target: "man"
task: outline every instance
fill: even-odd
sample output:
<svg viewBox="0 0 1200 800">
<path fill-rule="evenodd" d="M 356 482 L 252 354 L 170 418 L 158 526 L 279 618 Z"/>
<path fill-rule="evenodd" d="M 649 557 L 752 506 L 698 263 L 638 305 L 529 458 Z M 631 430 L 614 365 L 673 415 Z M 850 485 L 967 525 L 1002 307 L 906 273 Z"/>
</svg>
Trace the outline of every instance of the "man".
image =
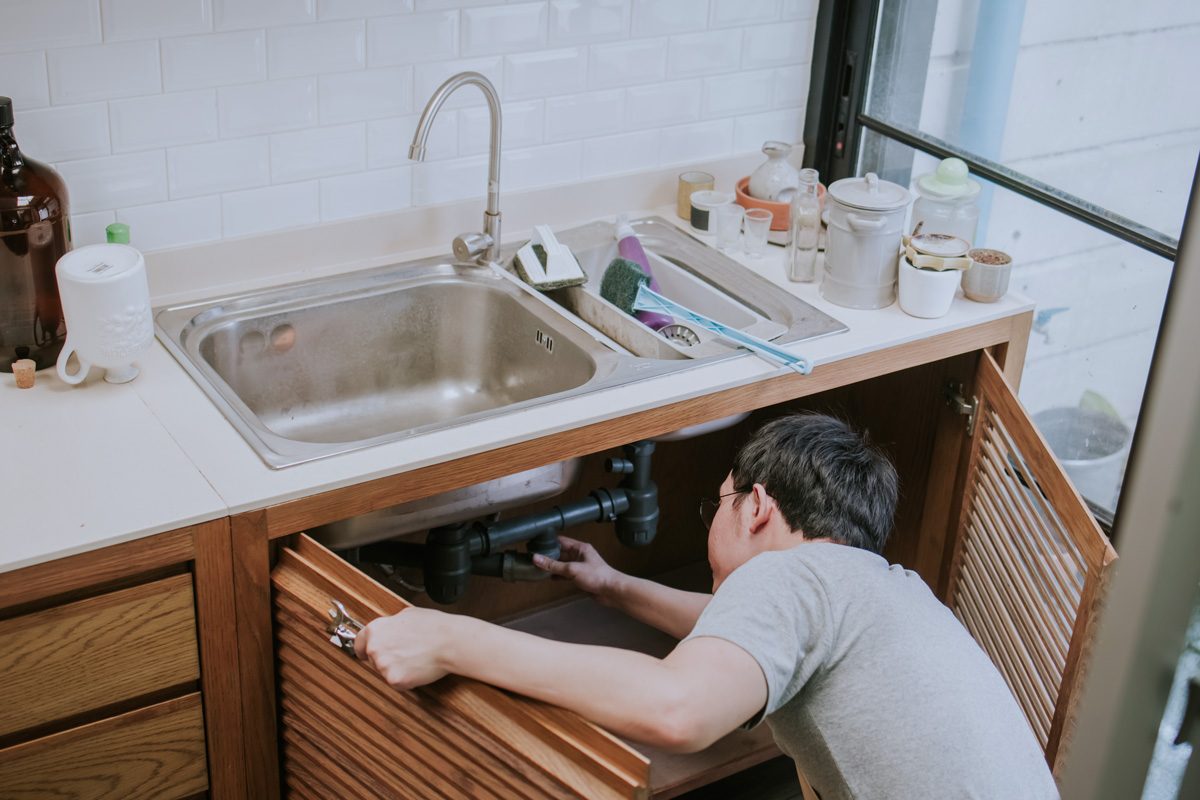
<svg viewBox="0 0 1200 800">
<path fill-rule="evenodd" d="M 408 690 L 454 672 L 571 709 L 622 736 L 684 753 L 702 749 L 740 726 L 767 721 L 777 742 L 824 800 L 839 798 L 1054 798 L 1058 792 L 1030 728 L 996 669 L 959 623 L 916 574 L 888 564 L 880 555 L 891 528 L 898 490 L 896 473 L 886 458 L 841 422 L 820 415 L 790 415 L 765 424 L 742 448 L 716 499 L 703 506 L 714 595 L 679 591 L 614 571 L 588 545 L 563 538 L 564 561 L 540 559 L 539 566 L 654 627 L 684 640 L 664 660 L 620 649 L 553 642 L 467 617 L 416 608 L 372 622 L 357 640 L 358 651 L 395 687 Z"/>
</svg>

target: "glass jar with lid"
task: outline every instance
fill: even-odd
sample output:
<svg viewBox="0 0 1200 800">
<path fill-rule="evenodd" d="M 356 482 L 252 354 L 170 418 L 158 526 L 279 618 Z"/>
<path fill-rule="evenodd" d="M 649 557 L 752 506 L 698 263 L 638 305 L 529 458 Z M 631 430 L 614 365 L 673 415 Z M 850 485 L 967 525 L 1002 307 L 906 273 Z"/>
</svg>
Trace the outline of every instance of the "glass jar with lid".
<svg viewBox="0 0 1200 800">
<path fill-rule="evenodd" d="M 979 213 L 977 201 L 981 188 L 979 183 L 970 179 L 967 164 L 959 158 L 947 158 L 940 162 L 935 172 L 920 176 L 915 182 L 918 197 L 914 203 L 909 231 L 913 233 L 932 234 L 944 234 L 965 240 L 969 247 L 975 244 Z"/>
</svg>

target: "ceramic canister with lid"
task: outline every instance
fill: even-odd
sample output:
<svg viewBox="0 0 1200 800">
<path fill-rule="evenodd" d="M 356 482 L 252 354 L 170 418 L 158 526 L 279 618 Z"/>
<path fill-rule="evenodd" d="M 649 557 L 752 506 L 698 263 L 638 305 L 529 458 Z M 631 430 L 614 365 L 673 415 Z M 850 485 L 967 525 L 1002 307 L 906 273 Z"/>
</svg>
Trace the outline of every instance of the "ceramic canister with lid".
<svg viewBox="0 0 1200 800">
<path fill-rule="evenodd" d="M 870 309 L 885 307 L 895 301 L 898 262 L 904 221 L 911 198 L 909 191 L 898 184 L 880 179 L 872 172 L 863 177 L 841 179 L 830 185 L 827 192 L 828 236 L 825 258 L 825 271 L 820 290 L 823 297 L 836 304 L 853 308 Z"/>
</svg>

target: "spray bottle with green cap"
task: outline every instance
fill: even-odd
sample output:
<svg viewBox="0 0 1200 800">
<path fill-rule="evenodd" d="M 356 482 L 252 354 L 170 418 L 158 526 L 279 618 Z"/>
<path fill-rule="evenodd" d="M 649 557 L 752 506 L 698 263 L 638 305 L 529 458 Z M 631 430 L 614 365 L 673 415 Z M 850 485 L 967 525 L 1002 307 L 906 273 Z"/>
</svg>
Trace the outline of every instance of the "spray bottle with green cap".
<svg viewBox="0 0 1200 800">
<path fill-rule="evenodd" d="M 128 224 L 118 222 L 109 224 L 106 228 L 106 239 L 108 243 L 126 244 L 130 244 L 130 229 Z"/>
</svg>

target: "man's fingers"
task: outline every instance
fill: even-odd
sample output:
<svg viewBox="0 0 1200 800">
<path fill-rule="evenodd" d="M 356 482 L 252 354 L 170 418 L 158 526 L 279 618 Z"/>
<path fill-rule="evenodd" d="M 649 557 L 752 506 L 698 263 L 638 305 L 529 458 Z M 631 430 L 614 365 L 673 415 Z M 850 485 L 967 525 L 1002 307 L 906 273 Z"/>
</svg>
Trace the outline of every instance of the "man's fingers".
<svg viewBox="0 0 1200 800">
<path fill-rule="evenodd" d="M 370 626 L 368 625 L 358 632 L 354 641 L 354 648 L 357 659 L 365 661 L 367 658 L 367 642 L 370 632 Z"/>
<path fill-rule="evenodd" d="M 550 558 L 541 554 L 534 554 L 533 559 L 534 564 L 541 569 L 553 575 L 564 577 L 571 577 L 572 573 L 572 564 Z"/>
</svg>

